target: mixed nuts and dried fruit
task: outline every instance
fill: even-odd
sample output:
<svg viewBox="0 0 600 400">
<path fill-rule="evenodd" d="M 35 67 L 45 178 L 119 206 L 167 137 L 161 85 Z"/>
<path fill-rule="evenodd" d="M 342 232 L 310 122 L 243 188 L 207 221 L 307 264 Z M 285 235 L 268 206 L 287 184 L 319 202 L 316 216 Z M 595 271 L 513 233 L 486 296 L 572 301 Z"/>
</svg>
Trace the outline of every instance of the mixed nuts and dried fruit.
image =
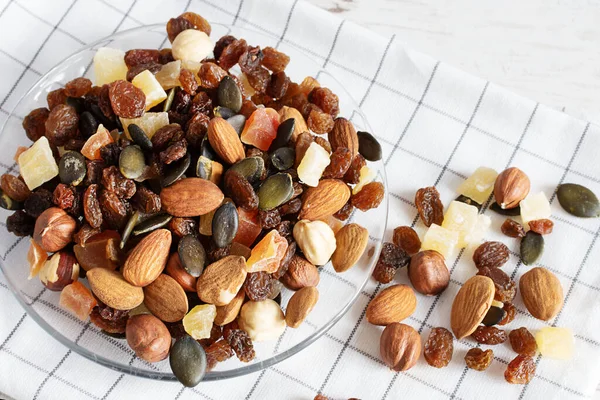
<svg viewBox="0 0 600 400">
<path fill-rule="evenodd" d="M 381 160 L 381 146 L 370 133 L 357 132 L 352 122 L 340 116 L 338 96 L 311 76 L 296 84 L 284 72 L 290 57 L 274 48 L 251 46 L 243 39 L 225 35 L 214 44 L 210 39 L 211 25 L 198 14 L 187 12 L 167 22 L 170 49 L 98 49 L 93 62 L 95 82 L 79 77 L 48 94 L 48 106 L 34 110 L 22 121 L 26 134 L 34 143 L 28 148 L 20 148 L 16 157 L 20 176 L 2 175 L 0 182 L 0 206 L 16 212 L 7 219 L 7 230 L 18 236 L 32 236 L 28 256 L 30 279 L 37 276 L 47 289 L 60 292 L 60 306 L 80 319 L 89 321 L 108 335 L 125 338 L 137 356 L 150 363 L 168 358 L 174 375 L 186 386 L 198 385 L 206 371 L 233 356 L 246 363 L 255 359 L 254 342 L 278 339 L 287 328 L 298 328 L 318 304 L 319 267 L 331 261 L 337 273 L 346 271 L 356 264 L 369 243 L 368 230 L 355 223 L 343 224 L 355 210 L 366 211 L 378 207 L 384 198 L 384 187 L 367 161 Z M 295 291 L 287 303 L 282 305 L 282 290 Z"/>
</svg>

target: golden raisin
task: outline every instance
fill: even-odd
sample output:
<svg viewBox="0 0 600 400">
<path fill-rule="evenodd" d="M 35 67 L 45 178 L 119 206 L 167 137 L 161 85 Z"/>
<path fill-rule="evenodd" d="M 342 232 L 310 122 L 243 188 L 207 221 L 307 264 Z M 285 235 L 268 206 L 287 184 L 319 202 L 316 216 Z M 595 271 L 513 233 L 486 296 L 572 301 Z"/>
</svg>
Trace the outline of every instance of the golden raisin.
<svg viewBox="0 0 600 400">
<path fill-rule="evenodd" d="M 551 220 L 547 219 L 538 219 L 540 220 L 529 221 L 528 224 L 531 231 L 538 233 L 542 235 L 550 234 L 552 232 L 554 223 Z"/>
<path fill-rule="evenodd" d="M 501 228 L 502 233 L 510 237 L 517 238 L 521 238 L 525 236 L 525 231 L 522 225 L 510 218 L 507 218 L 502 225 Z"/>
<path fill-rule="evenodd" d="M 527 328 L 523 327 L 513 330 L 509 334 L 509 338 L 512 349 L 517 353 L 522 355 L 529 356 L 533 357 L 536 353 L 537 349 L 537 344 L 534 337 Z"/>
<path fill-rule="evenodd" d="M 480 325 L 471 335 L 478 343 L 482 344 L 491 345 L 495 345 L 500 344 L 505 342 L 507 338 L 505 331 L 492 326 L 491 327 Z"/>
<path fill-rule="evenodd" d="M 507 246 L 500 242 L 489 241 L 482 244 L 474 251 L 473 259 L 477 268 L 482 268 L 486 267 L 491 268 L 500 268 L 509 260 L 509 250 Z"/>
<path fill-rule="evenodd" d="M 355 207 L 362 211 L 366 211 L 373 208 L 377 208 L 381 203 L 384 197 L 385 192 L 383 184 L 380 182 L 371 182 L 363 187 L 358 193 L 352 195 L 351 200 L 351 204 Z"/>
<path fill-rule="evenodd" d="M 479 371 L 483 371 L 487 369 L 491 363 L 493 359 L 493 351 L 490 349 L 484 351 L 479 348 L 471 348 L 467 353 L 465 357 L 465 361 L 468 368 L 473 369 Z"/>
<path fill-rule="evenodd" d="M 453 350 L 453 334 L 445 328 L 441 327 L 437 327 L 432 329 L 424 346 L 424 357 L 428 364 L 437 368 L 442 368 L 448 365 L 452 358 Z"/>
<path fill-rule="evenodd" d="M 415 254 L 420 251 L 421 246 L 421 242 L 418 235 L 414 229 L 408 226 L 401 226 L 394 229 L 393 234 L 393 242 L 399 247 L 405 251 L 409 254 Z"/>
<path fill-rule="evenodd" d="M 509 363 L 506 370 L 504 374 L 506 381 L 512 384 L 526 384 L 530 382 L 535 375 L 536 367 L 535 363 L 532 357 L 523 355 L 519 355 Z"/>
<path fill-rule="evenodd" d="M 443 212 L 443 205 L 441 201 L 439 193 L 434 186 L 423 188 L 418 190 L 415 197 L 415 202 L 419 214 L 425 226 L 429 227 L 432 224 L 441 225 L 444 217 Z"/>
</svg>

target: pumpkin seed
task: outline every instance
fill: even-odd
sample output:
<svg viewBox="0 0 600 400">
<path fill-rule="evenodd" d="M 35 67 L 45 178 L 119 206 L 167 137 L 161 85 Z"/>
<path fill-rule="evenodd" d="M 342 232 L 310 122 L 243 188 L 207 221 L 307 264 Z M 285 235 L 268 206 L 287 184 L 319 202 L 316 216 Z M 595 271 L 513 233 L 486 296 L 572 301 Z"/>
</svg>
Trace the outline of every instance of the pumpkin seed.
<svg viewBox="0 0 600 400">
<path fill-rule="evenodd" d="M 514 208 L 508 209 L 504 209 L 499 206 L 496 202 L 493 202 L 489 208 L 493 211 L 501 215 L 508 216 L 519 216 L 521 213 L 520 206 L 518 206 Z"/>
<path fill-rule="evenodd" d="M 220 81 L 217 93 L 218 101 L 220 106 L 225 107 L 231 110 L 235 113 L 239 112 L 242 106 L 242 94 L 234 79 L 229 76 L 226 76 Z"/>
<path fill-rule="evenodd" d="M 130 179 L 136 179 L 140 177 L 143 173 L 146 165 L 145 160 L 144 154 L 140 147 L 136 145 L 131 145 L 124 148 L 121 152 L 119 159 L 119 169 L 122 175 Z"/>
<path fill-rule="evenodd" d="M 151 141 L 142 128 L 135 124 L 130 124 L 128 127 L 128 131 L 130 136 L 135 143 L 140 146 L 141 149 L 148 151 L 152 151 L 152 143 Z"/>
<path fill-rule="evenodd" d="M 186 235 L 179 241 L 178 248 L 178 252 L 182 265 L 187 272 L 194 277 L 198 277 L 202 274 L 206 261 L 206 253 L 204 248 L 198 239 L 193 235 Z"/>
<path fill-rule="evenodd" d="M 203 378 L 205 374 L 207 366 L 207 361 L 206 354 L 202 346 L 190 336 L 186 335 L 178 339 L 172 347 L 169 353 L 169 362 L 173 373 L 178 380 L 186 387 L 193 387 L 199 384 Z"/>
<path fill-rule="evenodd" d="M 99 124 L 93 114 L 88 111 L 84 111 L 79 118 L 79 125 L 78 123 L 80 133 L 85 137 L 88 137 L 96 133 Z"/>
<path fill-rule="evenodd" d="M 174 163 L 165 174 L 161 182 L 162 187 L 166 187 L 172 184 L 184 175 L 187 170 L 191 164 L 191 156 L 188 152 L 184 157 Z"/>
<path fill-rule="evenodd" d="M 261 157 L 257 156 L 253 156 L 241 160 L 234 164 L 230 169 L 238 173 L 248 180 L 251 184 L 259 180 L 263 173 L 265 168 L 264 161 Z"/>
<path fill-rule="evenodd" d="M 212 160 L 206 157 L 202 156 L 200 156 L 197 163 L 196 168 L 196 175 L 200 178 L 204 179 L 209 180 L 212 174 Z"/>
<path fill-rule="evenodd" d="M 205 157 L 211 160 L 218 161 L 218 157 L 215 151 L 214 150 L 211 146 L 208 139 L 208 135 L 204 135 L 206 136 L 202 139 L 200 146 L 200 155 Z"/>
<path fill-rule="evenodd" d="M 288 145 L 294 131 L 295 125 L 295 118 L 289 118 L 280 124 L 277 130 L 277 134 L 275 138 L 271 144 L 269 151 L 273 151 L 277 149 Z"/>
<path fill-rule="evenodd" d="M 238 231 L 238 214 L 235 205 L 231 203 L 223 203 L 216 211 L 213 217 L 212 224 L 212 229 L 213 239 L 218 248 L 222 248 L 228 246 L 232 242 Z"/>
<path fill-rule="evenodd" d="M 462 195 L 460 195 L 454 200 L 460 202 L 477 207 L 478 210 L 481 210 L 482 205 L 476 202 L 470 198 L 466 196 Z"/>
<path fill-rule="evenodd" d="M 226 107 L 219 106 L 214 108 L 214 116 L 219 117 L 220 117 L 227 120 L 228 119 L 234 116 L 236 113 L 232 110 Z"/>
<path fill-rule="evenodd" d="M 382 149 L 380 144 L 375 137 L 371 134 L 367 132 L 363 131 L 358 131 L 357 134 L 359 143 L 359 147 L 358 151 L 366 160 L 371 161 L 376 161 L 381 160 L 382 156 Z"/>
<path fill-rule="evenodd" d="M 271 210 L 288 201 L 294 194 L 292 176 L 286 173 L 277 173 L 266 179 L 260 187 L 258 191 L 259 205 L 259 209 L 264 210 Z"/>
<path fill-rule="evenodd" d="M 239 114 L 234 116 L 227 119 L 227 122 L 234 128 L 238 135 L 242 135 L 241 134 L 245 125 L 246 119 L 243 115 Z"/>
<path fill-rule="evenodd" d="M 537 233 L 532 231 L 528 231 L 521 241 L 520 248 L 520 253 L 523 264 L 527 265 L 531 265 L 535 263 L 539 258 L 542 254 L 544 249 L 544 241 L 543 236 Z"/>
<path fill-rule="evenodd" d="M 134 228 L 132 232 L 133 236 L 136 236 L 147 233 L 163 227 L 168 224 L 173 217 L 168 214 L 158 214 L 147 219 L 142 222 L 138 223 Z"/>
<path fill-rule="evenodd" d="M 120 248 L 123 250 L 136 225 L 140 222 L 141 216 L 140 212 L 136 211 L 135 211 L 129 219 L 124 229 L 120 243 Z"/>
<path fill-rule="evenodd" d="M 0 207 L 5 209 L 8 210 L 19 210 L 23 208 L 23 203 L 19 202 L 16 201 L 9 197 L 5 192 L 0 189 Z"/>
<path fill-rule="evenodd" d="M 484 325 L 488 326 L 492 326 L 497 324 L 503 319 L 505 315 L 505 311 L 502 308 L 494 306 L 491 306 L 484 318 L 482 322 Z"/>
<path fill-rule="evenodd" d="M 86 176 L 87 171 L 85 158 L 81 153 L 73 151 L 69 151 L 63 154 L 59 162 L 59 174 L 61 182 L 65 184 L 76 186 L 80 184 Z"/>
<path fill-rule="evenodd" d="M 170 89 L 166 99 L 165 99 L 163 107 L 163 112 L 168 112 L 171 108 L 174 99 L 175 91 L 175 87 L 174 87 Z"/>
<path fill-rule="evenodd" d="M 292 167 L 294 163 L 295 159 L 295 150 L 289 147 L 281 147 L 276 150 L 270 155 L 270 159 L 273 166 L 279 170 L 283 171 Z"/>
<path fill-rule="evenodd" d="M 600 216 L 600 203 L 594 193 L 588 188 L 578 184 L 569 183 L 565 184 L 562 184 L 558 187 L 557 194 L 558 201 L 564 210 L 575 216 L 585 218 L 591 218 Z"/>
</svg>

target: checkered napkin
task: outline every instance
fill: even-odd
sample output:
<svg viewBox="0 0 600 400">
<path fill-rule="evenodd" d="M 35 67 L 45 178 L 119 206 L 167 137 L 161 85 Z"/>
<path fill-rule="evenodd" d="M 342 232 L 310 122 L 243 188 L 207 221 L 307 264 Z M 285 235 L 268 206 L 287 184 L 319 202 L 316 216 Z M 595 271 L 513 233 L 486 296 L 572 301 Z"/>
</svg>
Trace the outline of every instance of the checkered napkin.
<svg viewBox="0 0 600 400">
<path fill-rule="evenodd" d="M 294 357 L 261 372 L 227 381 L 203 383 L 194 389 L 183 389 L 181 385 L 137 378 L 104 368 L 66 349 L 37 326 L 17 303 L 0 273 L 0 396 L 18 399 L 192 399 L 311 399 L 319 392 L 336 399 L 355 397 L 366 399 L 430 398 L 576 399 L 595 396 L 600 376 L 600 280 L 596 265 L 600 259 L 600 220 L 573 219 L 557 205 L 555 190 L 560 182 L 578 182 L 600 193 L 600 163 L 596 162 L 600 141 L 600 128 L 526 99 L 418 53 L 402 48 L 402 37 L 382 37 L 299 1 L 259 0 L 136 1 L 128 0 L 0 0 L 0 123 L 4 121 L 19 97 L 49 68 L 85 44 L 124 29 L 157 22 L 187 10 L 194 10 L 214 21 L 260 29 L 280 38 L 281 48 L 298 44 L 341 81 L 361 106 L 383 147 L 391 200 L 388 235 L 395 226 L 413 224 L 421 236 L 425 229 L 418 220 L 413 200 L 417 188 L 436 185 L 446 205 L 456 196 L 455 188 L 481 164 L 500 170 L 516 164 L 531 177 L 532 192 L 544 191 L 551 200 L 554 233 L 547 237 L 546 250 L 539 264 L 557 273 L 565 292 L 565 307 L 552 323 L 532 319 L 517 295 L 518 316 L 512 325 L 536 329 L 549 325 L 569 327 L 575 331 L 576 355 L 570 363 L 538 358 L 537 375 L 529 385 L 508 385 L 502 375 L 514 354 L 507 343 L 493 348 L 496 357 L 486 373 L 465 369 L 463 356 L 475 344 L 469 340 L 455 342 L 454 361 L 445 369 L 430 368 L 422 359 L 408 373 L 391 373 L 379 360 L 379 328 L 365 322 L 365 306 L 383 287 L 370 281 L 346 316 L 318 341 Z M 419 297 L 416 312 L 406 322 L 416 328 L 424 341 L 433 326 L 448 326 L 451 302 L 463 282 L 475 273 L 470 254 L 466 250 L 447 263 L 453 274 L 449 288 L 439 297 Z M 503 218 L 484 208 L 493 221 L 487 239 L 508 242 L 513 252 L 505 270 L 516 279 L 529 268 L 519 263 L 517 242 L 499 234 Z M 3 168 L 10 168 L 12 155 L 1 154 Z M 405 270 L 396 276 L 396 281 L 407 283 Z"/>
</svg>

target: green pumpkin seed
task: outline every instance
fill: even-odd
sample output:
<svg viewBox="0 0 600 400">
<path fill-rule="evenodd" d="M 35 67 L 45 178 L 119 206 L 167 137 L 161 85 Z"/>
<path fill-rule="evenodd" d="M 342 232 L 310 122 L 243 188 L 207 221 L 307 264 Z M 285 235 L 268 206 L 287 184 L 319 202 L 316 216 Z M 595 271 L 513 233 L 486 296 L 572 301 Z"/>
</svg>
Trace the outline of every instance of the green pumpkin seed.
<svg viewBox="0 0 600 400">
<path fill-rule="evenodd" d="M 165 101 L 164 102 L 163 108 L 163 112 L 168 112 L 171 108 L 174 99 L 175 91 L 175 87 L 169 90 L 168 95 Z"/>
<path fill-rule="evenodd" d="M 211 160 L 218 161 L 218 157 L 216 153 L 213 148 L 212 148 L 208 139 L 208 135 L 204 135 L 206 136 L 202 139 L 200 146 L 200 152 L 201 156 L 203 156 Z"/>
<path fill-rule="evenodd" d="M 505 311 L 502 308 L 494 306 L 491 306 L 487 313 L 482 321 L 483 324 L 487 326 L 492 326 L 496 325 L 503 319 L 505 315 Z"/>
<path fill-rule="evenodd" d="M 213 113 L 214 111 L 214 116 L 219 117 L 220 117 L 227 120 L 228 119 L 234 116 L 236 113 L 232 110 L 226 107 L 219 106 L 214 108 Z"/>
<path fill-rule="evenodd" d="M 209 180 L 212 174 L 212 160 L 206 157 L 202 156 L 200 156 L 197 163 L 196 168 L 196 175 L 200 178 L 204 179 Z"/>
<path fill-rule="evenodd" d="M 371 161 L 376 161 L 381 160 L 382 156 L 382 150 L 381 146 L 375 137 L 371 134 L 367 132 L 362 131 L 358 131 L 357 133 L 359 144 L 359 152 L 366 160 Z"/>
<path fill-rule="evenodd" d="M 168 214 L 158 214 L 147 219 L 142 222 L 138 223 L 134 228 L 132 232 L 133 236 L 136 236 L 147 233 L 163 227 L 168 224 L 173 217 Z"/>
<path fill-rule="evenodd" d="M 239 112 L 242 106 L 242 94 L 239 88 L 233 78 L 229 76 L 226 76 L 220 81 L 217 93 L 219 105 L 227 108 L 231 110 L 235 113 Z"/>
<path fill-rule="evenodd" d="M 129 219 L 124 229 L 120 243 L 120 248 L 123 250 L 136 225 L 140 222 L 141 218 L 141 216 L 140 212 L 136 211 L 135 211 Z"/>
<path fill-rule="evenodd" d="M 239 114 L 234 116 L 227 119 L 227 121 L 235 130 L 238 135 L 242 135 L 241 134 L 245 125 L 246 119 L 243 115 Z"/>
<path fill-rule="evenodd" d="M 207 366 L 207 361 L 206 354 L 202 346 L 190 336 L 185 336 L 178 339 L 171 348 L 169 354 L 169 362 L 173 373 L 178 380 L 186 387 L 193 387 L 199 384 L 202 380 L 205 374 Z"/>
<path fill-rule="evenodd" d="M 293 134 L 295 126 L 295 118 L 289 118 L 280 124 L 277 130 L 277 134 L 275 138 L 271 144 L 269 151 L 273 151 L 277 149 L 288 145 L 291 138 Z"/>
<path fill-rule="evenodd" d="M 559 186 L 557 192 L 557 197 L 560 204 L 565 211 L 575 216 L 585 218 L 592 218 L 600 216 L 600 202 L 594 193 L 589 189 L 579 184 L 567 183 Z"/>
<path fill-rule="evenodd" d="M 69 151 L 63 154 L 59 162 L 59 175 L 62 183 L 75 186 L 79 185 L 84 179 L 87 173 L 85 158 L 81 153 L 73 151 Z"/>
<path fill-rule="evenodd" d="M 292 167 L 294 163 L 295 159 L 295 150 L 289 147 L 281 147 L 274 151 L 270 156 L 271 164 L 276 168 L 281 171 L 283 171 Z"/>
<path fill-rule="evenodd" d="M 162 187 L 166 187 L 172 184 L 182 177 L 191 165 L 191 156 L 188 152 L 184 157 L 172 164 L 168 170 L 165 174 L 161 182 Z"/>
<path fill-rule="evenodd" d="M 228 246 L 232 242 L 238 231 L 238 215 L 237 210 L 234 204 L 228 202 L 221 205 L 216 211 L 213 217 L 212 226 L 213 240 L 218 247 L 221 248 Z"/>
<path fill-rule="evenodd" d="M 482 205 L 476 202 L 470 198 L 466 196 L 462 195 L 460 195 L 454 200 L 460 202 L 477 207 L 478 210 L 481 210 Z"/>
<path fill-rule="evenodd" d="M 140 177 L 143 173 L 146 166 L 144 154 L 140 147 L 136 145 L 131 145 L 124 148 L 121 152 L 119 159 L 119 169 L 122 175 L 130 179 L 136 179 Z"/>
<path fill-rule="evenodd" d="M 9 197 L 5 192 L 0 189 L 0 207 L 5 209 L 8 210 L 18 210 L 23 209 L 23 203 L 19 202 L 16 201 Z"/>
<path fill-rule="evenodd" d="M 528 231 L 521 241 L 520 248 L 520 253 L 523 264 L 527 265 L 531 265 L 535 263 L 539 258 L 542 254 L 544 249 L 544 241 L 543 236 L 539 234 L 532 231 Z"/>
<path fill-rule="evenodd" d="M 508 209 L 504 209 L 499 206 L 496 202 L 495 202 L 491 204 L 490 209 L 495 212 L 501 215 L 508 216 L 519 216 L 521 212 L 520 210 L 520 206 L 518 206 L 514 208 Z"/>
<path fill-rule="evenodd" d="M 142 128 L 135 124 L 129 124 L 128 127 L 128 131 L 130 136 L 135 143 L 140 146 L 140 148 L 146 151 L 152 151 L 152 142 Z"/>
<path fill-rule="evenodd" d="M 238 173 L 247 179 L 251 184 L 259 180 L 263 173 L 265 168 L 264 161 L 261 157 L 257 156 L 248 157 L 239 161 L 233 165 L 230 169 Z"/>
<path fill-rule="evenodd" d="M 195 277 L 199 277 L 202 273 L 206 262 L 206 252 L 200 241 L 193 235 L 186 235 L 179 241 L 178 248 L 178 252 L 182 266 L 189 274 Z"/>
<path fill-rule="evenodd" d="M 264 210 L 270 210 L 275 208 L 288 201 L 294 194 L 292 176 L 286 173 L 277 173 L 266 179 L 261 186 L 258 191 L 259 205 L 259 209 Z"/>
</svg>

